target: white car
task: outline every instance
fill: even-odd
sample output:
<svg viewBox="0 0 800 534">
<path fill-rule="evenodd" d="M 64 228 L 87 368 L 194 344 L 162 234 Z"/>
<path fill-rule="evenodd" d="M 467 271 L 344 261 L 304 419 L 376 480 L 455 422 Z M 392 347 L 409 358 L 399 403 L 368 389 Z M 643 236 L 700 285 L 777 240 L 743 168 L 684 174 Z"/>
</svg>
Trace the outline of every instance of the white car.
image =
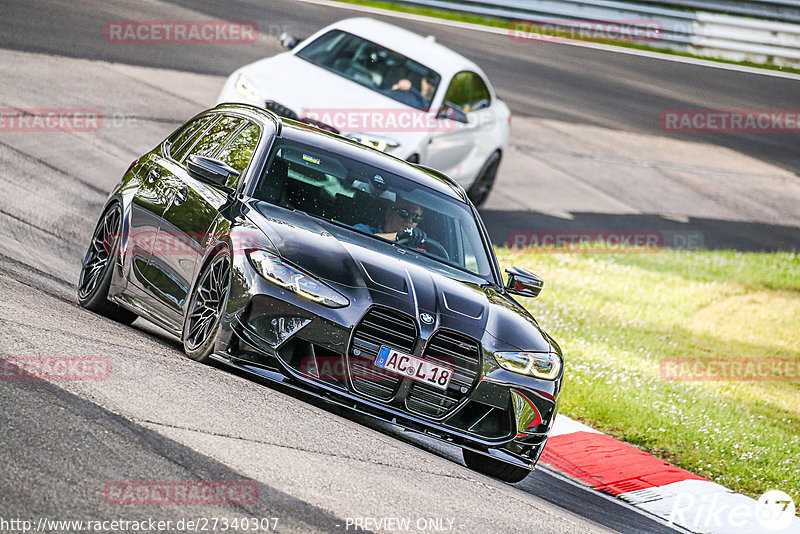
<svg viewBox="0 0 800 534">
<path fill-rule="evenodd" d="M 367 18 L 353 18 L 336 22 L 304 40 L 285 35 L 280 38 L 288 51 L 239 68 L 227 79 L 217 102 L 241 102 L 263 106 L 285 117 L 304 121 L 354 139 L 400 158 L 436 169 L 450 176 L 466 189 L 473 204 L 480 205 L 488 196 L 509 137 L 510 109 L 497 96 L 483 71 L 474 63 L 436 42 L 433 37 L 424 37 L 393 25 Z"/>
</svg>

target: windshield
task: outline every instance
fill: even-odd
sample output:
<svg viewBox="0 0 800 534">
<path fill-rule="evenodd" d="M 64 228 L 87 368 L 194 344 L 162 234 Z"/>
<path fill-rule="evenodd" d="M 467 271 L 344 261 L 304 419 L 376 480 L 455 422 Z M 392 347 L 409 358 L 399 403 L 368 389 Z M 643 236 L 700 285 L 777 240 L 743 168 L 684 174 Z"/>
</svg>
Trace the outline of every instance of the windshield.
<svg viewBox="0 0 800 534">
<path fill-rule="evenodd" d="M 427 67 L 396 52 L 359 37 L 340 30 L 333 30 L 321 36 L 297 52 L 296 56 L 412 107 L 425 111 L 429 109 L 434 95 L 441 79 L 440 75 Z"/>
<path fill-rule="evenodd" d="M 467 205 L 427 187 L 373 166 L 305 144 L 279 138 L 273 147 L 268 164 L 260 177 L 253 193 L 254 198 L 289 209 L 301 211 L 378 240 L 390 241 L 398 246 L 414 250 L 445 265 L 490 279 L 491 267 L 475 218 Z M 417 235 L 409 243 L 407 239 L 412 233 Z M 408 255 L 409 260 L 415 261 L 415 255 Z"/>
</svg>

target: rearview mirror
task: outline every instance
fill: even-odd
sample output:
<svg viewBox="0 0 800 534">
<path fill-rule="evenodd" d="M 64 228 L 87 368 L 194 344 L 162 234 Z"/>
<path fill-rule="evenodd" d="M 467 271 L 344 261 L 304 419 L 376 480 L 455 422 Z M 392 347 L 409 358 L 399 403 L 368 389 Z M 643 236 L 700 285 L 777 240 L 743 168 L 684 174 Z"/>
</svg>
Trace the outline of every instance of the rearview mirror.
<svg viewBox="0 0 800 534">
<path fill-rule="evenodd" d="M 298 37 L 288 33 L 284 32 L 277 38 L 281 44 L 285 49 L 290 50 L 294 49 L 299 43 L 303 41 L 303 38 Z"/>
<path fill-rule="evenodd" d="M 226 164 L 222 161 L 207 157 L 192 154 L 187 159 L 187 168 L 190 174 L 199 180 L 214 186 L 228 193 L 234 190 L 226 185 L 231 177 L 239 176 L 239 172 Z"/>
<path fill-rule="evenodd" d="M 508 292 L 515 295 L 534 298 L 538 296 L 542 289 L 544 284 L 543 279 L 527 270 L 516 267 L 511 267 L 506 269 L 508 279 L 505 287 Z"/>
<path fill-rule="evenodd" d="M 436 119 L 447 119 L 467 124 L 469 121 L 466 113 L 460 109 L 459 109 L 453 104 L 445 100 L 436 115 Z"/>
</svg>

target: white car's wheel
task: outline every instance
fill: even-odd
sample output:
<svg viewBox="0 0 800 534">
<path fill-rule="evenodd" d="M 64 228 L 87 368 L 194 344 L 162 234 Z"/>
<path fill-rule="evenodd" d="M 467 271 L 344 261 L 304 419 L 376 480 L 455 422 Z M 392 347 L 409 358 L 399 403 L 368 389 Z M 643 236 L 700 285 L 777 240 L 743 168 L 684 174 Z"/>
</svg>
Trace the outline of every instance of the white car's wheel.
<svg viewBox="0 0 800 534">
<path fill-rule="evenodd" d="M 475 180 L 467 192 L 469 198 L 475 206 L 479 207 L 486 201 L 493 186 L 495 181 L 501 158 L 500 152 L 496 151 L 488 158 Z"/>
</svg>

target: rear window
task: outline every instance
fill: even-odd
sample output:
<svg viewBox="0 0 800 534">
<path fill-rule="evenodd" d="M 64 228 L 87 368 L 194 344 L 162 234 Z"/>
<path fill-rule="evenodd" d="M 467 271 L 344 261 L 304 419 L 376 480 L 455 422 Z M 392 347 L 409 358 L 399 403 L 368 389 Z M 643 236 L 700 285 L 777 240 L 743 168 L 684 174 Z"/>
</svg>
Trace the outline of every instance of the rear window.
<svg viewBox="0 0 800 534">
<path fill-rule="evenodd" d="M 180 152 L 181 149 L 190 142 L 195 134 L 211 120 L 212 116 L 205 116 L 189 122 L 172 134 L 166 143 L 166 150 L 168 155 L 172 156 Z"/>
<path fill-rule="evenodd" d="M 214 124 L 212 128 L 191 148 L 190 154 L 209 157 L 212 157 L 220 147 L 243 123 L 244 119 L 237 117 L 229 116 L 225 116 Z"/>
</svg>

